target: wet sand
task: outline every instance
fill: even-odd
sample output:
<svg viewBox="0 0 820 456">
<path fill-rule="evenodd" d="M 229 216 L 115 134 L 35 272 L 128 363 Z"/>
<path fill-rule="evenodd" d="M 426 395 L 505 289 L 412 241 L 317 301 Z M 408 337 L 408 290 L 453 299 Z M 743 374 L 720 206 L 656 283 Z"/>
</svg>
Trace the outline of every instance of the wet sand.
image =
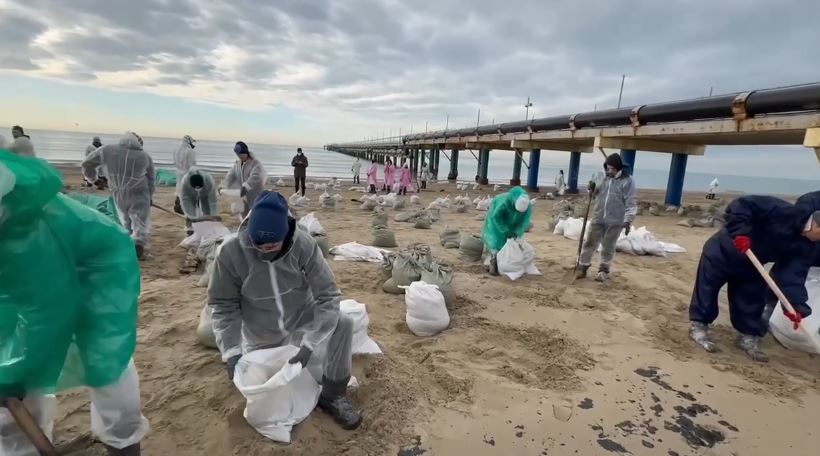
<svg viewBox="0 0 820 456">
<path fill-rule="evenodd" d="M 534 229 L 524 237 L 537 249 L 537 266 L 544 275 L 515 281 L 487 275 L 481 265 L 461 261 L 456 250 L 444 250 L 438 238 L 445 224 L 476 234 L 482 229 L 475 210 L 460 215 L 443 209 L 443 220 L 425 231 L 390 220 L 399 244 L 428 243 L 436 256 L 453 263 L 457 301 L 451 312 L 451 327 L 436 337 L 418 338 L 406 328 L 404 297 L 383 293 L 378 265 L 329 261 L 344 296 L 367 304 L 371 336 L 386 352 L 382 358 L 354 358 L 354 372 L 361 386 L 353 397 L 364 408 L 365 422 L 358 431 L 344 432 L 319 410 L 294 429 L 292 445 L 278 445 L 258 435 L 243 419 L 244 400 L 227 379 L 218 352 L 198 345 L 194 334 L 206 290 L 195 286 L 201 273 L 180 274 L 186 255 L 177 245 L 184 237 L 183 224 L 175 217 L 154 210 L 154 234 L 149 259 L 142 264 L 143 281 L 136 360 L 140 375 L 144 412 L 153 427 L 143 444 L 145 455 L 477 455 L 727 455 L 813 455 L 820 444 L 820 433 L 811 427 L 820 405 L 820 362 L 816 356 L 784 350 L 769 335 L 763 345 L 772 358 L 769 364 L 755 364 L 736 348 L 723 295 L 715 336 L 722 352 L 711 356 L 687 340 L 687 311 L 701 246 L 714 230 L 676 226 L 679 216 L 639 216 L 635 226 L 647 226 L 659 239 L 683 245 L 689 252 L 664 258 L 617 255 L 609 285 L 583 280 L 571 286 L 565 276 L 574 263 L 577 244 L 552 233 L 547 224 L 552 201 L 539 200 L 535 206 Z M 332 245 L 353 241 L 370 243 L 370 216 L 349 200 L 360 195 L 343 191 L 343 203 L 333 213 L 319 209 L 317 192 L 309 191 L 311 209 L 326 229 Z M 102 448 L 88 439 L 88 394 L 80 391 L 62 395 L 55 433 L 59 442 L 75 440 L 75 455 L 103 455 Z M 421 194 L 424 206 L 437 197 L 458 192 L 451 186 L 438 185 Z M 154 201 L 172 208 L 173 188 L 162 187 Z M 75 168 L 65 169 L 68 183 L 76 190 L 80 179 Z M 641 200 L 662 200 L 663 191 L 641 191 Z M 223 200 L 219 205 L 229 226 L 238 224 Z M 687 204 L 708 204 L 702 195 L 687 195 Z M 491 188 L 469 195 L 494 194 Z"/>
</svg>

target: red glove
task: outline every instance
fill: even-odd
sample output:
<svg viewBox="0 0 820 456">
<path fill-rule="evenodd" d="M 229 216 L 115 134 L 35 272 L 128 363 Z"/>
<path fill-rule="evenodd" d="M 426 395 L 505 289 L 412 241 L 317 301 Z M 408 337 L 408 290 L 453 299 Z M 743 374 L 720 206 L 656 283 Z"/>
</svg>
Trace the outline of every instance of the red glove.
<svg viewBox="0 0 820 456">
<path fill-rule="evenodd" d="M 796 330 L 798 329 L 803 317 L 802 316 L 799 312 L 792 313 L 784 309 L 783 310 L 785 315 L 789 320 L 793 322 L 793 329 Z"/>
<path fill-rule="evenodd" d="M 736 237 L 735 236 L 733 243 L 736 249 L 740 252 L 744 254 L 751 248 L 751 239 L 747 236 L 741 235 Z"/>
</svg>

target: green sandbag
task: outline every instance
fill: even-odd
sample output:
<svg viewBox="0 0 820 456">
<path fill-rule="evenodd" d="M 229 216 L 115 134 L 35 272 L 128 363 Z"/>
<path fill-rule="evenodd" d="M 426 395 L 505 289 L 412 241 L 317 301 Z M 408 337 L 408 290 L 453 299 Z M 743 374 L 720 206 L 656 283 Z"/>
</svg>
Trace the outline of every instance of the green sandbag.
<svg viewBox="0 0 820 456">
<path fill-rule="evenodd" d="M 155 181 L 156 185 L 167 186 L 175 186 L 177 182 L 176 174 L 174 170 L 166 169 L 156 169 Z"/>
<path fill-rule="evenodd" d="M 109 197 L 107 198 L 103 198 L 97 195 L 81 193 L 66 194 L 71 198 L 90 208 L 94 209 L 103 214 L 119 225 L 121 225 L 113 198 Z"/>
<path fill-rule="evenodd" d="M 63 186 L 59 173 L 45 161 L 0 151 L 0 175 L 10 172 L 15 180 L 10 192 L 0 197 L 5 212 L 0 239 L 0 387 L 0 397 L 29 390 L 44 394 L 79 386 L 98 388 L 117 382 L 133 357 L 136 344 L 137 307 L 140 290 L 140 271 L 132 241 L 126 232 L 109 218 L 58 192 Z M 0 177 L 0 186 L 9 179 Z"/>
</svg>

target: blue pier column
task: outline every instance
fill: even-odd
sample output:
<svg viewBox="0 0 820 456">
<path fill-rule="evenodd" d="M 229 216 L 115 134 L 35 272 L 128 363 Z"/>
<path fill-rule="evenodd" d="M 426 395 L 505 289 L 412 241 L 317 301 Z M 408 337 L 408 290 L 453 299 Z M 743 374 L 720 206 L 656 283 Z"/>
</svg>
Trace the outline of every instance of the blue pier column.
<svg viewBox="0 0 820 456">
<path fill-rule="evenodd" d="M 532 149 L 530 153 L 528 180 L 527 181 L 527 189 L 533 192 L 538 192 L 538 178 L 540 161 L 540 157 L 541 149 Z"/>
<path fill-rule="evenodd" d="M 479 157 L 479 167 L 478 171 L 479 175 L 478 184 L 485 185 L 489 183 L 488 178 L 488 165 L 489 159 L 490 149 L 481 149 Z"/>
<path fill-rule="evenodd" d="M 686 170 L 688 155 L 684 154 L 673 154 L 671 162 L 666 194 L 665 203 L 668 206 L 680 206 L 682 201 L 682 195 Z"/>
<path fill-rule="evenodd" d="M 579 152 L 571 152 L 568 176 L 567 189 L 567 193 L 571 194 L 575 194 L 579 193 L 578 185 L 578 181 L 580 169 L 581 153 Z"/>
<path fill-rule="evenodd" d="M 514 158 L 512 178 L 511 177 L 510 184 L 512 186 L 521 186 L 521 176 L 522 156 L 520 150 L 515 150 L 514 153 L 515 154 Z"/>
<path fill-rule="evenodd" d="M 629 165 L 632 175 L 636 174 L 635 173 L 635 166 L 636 150 L 632 149 L 621 149 L 620 153 L 622 160 L 624 164 Z"/>
<path fill-rule="evenodd" d="M 448 176 L 448 181 L 456 181 L 458 177 L 458 163 L 459 149 L 453 148 L 451 152 L 450 163 L 450 170 Z"/>
</svg>

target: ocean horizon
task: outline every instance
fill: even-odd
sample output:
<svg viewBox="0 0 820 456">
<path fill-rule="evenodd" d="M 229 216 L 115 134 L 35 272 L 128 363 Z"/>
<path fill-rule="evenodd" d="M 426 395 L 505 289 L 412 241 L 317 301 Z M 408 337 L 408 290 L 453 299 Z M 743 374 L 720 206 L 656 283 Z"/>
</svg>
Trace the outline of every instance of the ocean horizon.
<svg viewBox="0 0 820 456">
<path fill-rule="evenodd" d="M 820 189 L 820 180 L 742 175 L 716 171 L 712 173 L 689 171 L 686 175 L 684 191 L 706 191 L 711 181 L 717 177 L 720 182 L 720 191 L 780 195 L 797 195 Z M 80 164 L 93 136 L 99 136 L 104 144 L 116 143 L 122 135 L 27 129 L 39 157 L 55 164 Z M 354 157 L 317 147 L 301 146 L 309 161 L 308 179 L 331 178 L 350 178 Z M 291 160 L 298 145 L 260 144 L 246 141 L 253 154 L 264 164 L 269 176 L 292 176 Z M 233 152 L 234 141 L 198 140 L 196 149 L 198 166 L 215 173 L 223 173 L 232 166 L 236 158 Z M 668 169 L 656 168 L 660 159 L 648 155 L 669 155 L 638 152 L 634 177 L 639 189 L 665 189 L 668 179 Z M 156 168 L 172 168 L 172 154 L 181 143 L 181 139 L 144 136 L 144 149 L 153 156 Z M 542 150 L 538 186 L 553 186 L 556 174 L 562 169 L 567 173 L 569 153 Z M 490 156 L 488 178 L 491 182 L 508 184 L 512 174 L 513 155 L 511 151 L 494 150 Z M 602 170 L 602 157 L 597 154 L 583 154 L 578 183 L 583 186 L 595 174 Z M 469 150 L 459 152 L 459 181 L 474 181 L 477 171 L 477 161 Z M 439 169 L 439 180 L 446 179 L 450 165 L 447 155 L 441 154 Z M 521 171 L 522 183 L 526 183 L 528 170 L 525 164 Z M 524 163 L 528 162 L 529 152 L 523 152 Z M 370 162 L 363 160 L 363 174 Z M 641 166 L 645 158 L 651 163 L 645 167 Z M 10 141 L 10 135 L 3 134 Z"/>
</svg>

